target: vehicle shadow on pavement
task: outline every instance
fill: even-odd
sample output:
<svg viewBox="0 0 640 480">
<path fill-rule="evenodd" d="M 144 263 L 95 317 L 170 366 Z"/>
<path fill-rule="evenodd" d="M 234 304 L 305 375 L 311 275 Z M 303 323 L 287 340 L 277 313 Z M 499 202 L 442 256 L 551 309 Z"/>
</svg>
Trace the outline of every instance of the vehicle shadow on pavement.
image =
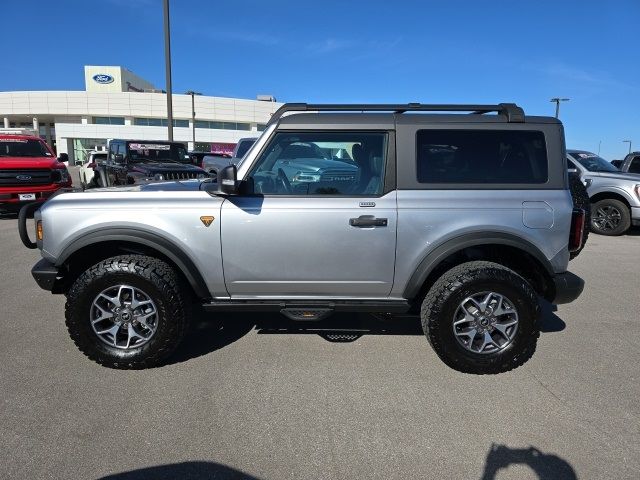
<svg viewBox="0 0 640 480">
<path fill-rule="evenodd" d="M 526 465 L 536 474 L 539 480 L 577 480 L 576 472 L 569 462 L 554 454 L 544 453 L 534 447 L 522 448 L 510 448 L 505 445 L 492 444 L 485 461 L 485 465 L 481 480 L 492 480 L 496 479 L 500 471 L 506 469 L 512 465 Z"/>
<path fill-rule="evenodd" d="M 195 307 L 193 313 L 191 327 L 180 346 L 162 365 L 168 365 L 182 362 L 202 356 L 223 348 L 241 338 L 253 329 L 255 325 L 255 319 L 253 322 L 244 314 L 231 313 L 213 314 L 207 313 L 203 309 Z"/>
<path fill-rule="evenodd" d="M 197 461 L 190 461 L 181 463 L 162 465 L 139 469 L 110 475 L 102 477 L 98 480 L 172 480 L 180 479 L 203 480 L 259 480 L 258 478 L 227 466 L 213 462 Z"/>
<path fill-rule="evenodd" d="M 260 335 L 317 335 L 331 343 L 345 343 L 354 342 L 365 335 L 407 335 L 424 336 L 419 315 L 397 315 L 354 313 L 336 313 L 325 319 L 318 321 L 293 321 L 277 312 L 225 313 L 208 313 L 197 307 L 193 313 L 192 326 L 178 350 L 162 364 L 167 365 L 180 363 L 208 354 L 232 344 L 254 329 Z M 540 329 L 542 333 L 550 333 L 562 331 L 566 326 L 565 322 L 554 313 L 558 307 L 542 300 L 541 307 Z"/>
</svg>

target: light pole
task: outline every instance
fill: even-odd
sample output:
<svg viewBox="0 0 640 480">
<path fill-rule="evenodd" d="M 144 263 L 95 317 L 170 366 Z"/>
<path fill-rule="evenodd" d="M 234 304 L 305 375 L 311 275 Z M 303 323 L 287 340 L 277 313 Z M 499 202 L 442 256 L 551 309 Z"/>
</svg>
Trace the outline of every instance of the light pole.
<svg viewBox="0 0 640 480">
<path fill-rule="evenodd" d="M 551 99 L 550 98 L 550 102 L 555 102 L 556 104 L 555 118 L 559 118 L 559 114 L 560 102 L 568 101 L 571 99 L 567 98 L 562 98 L 556 97 Z"/>
<path fill-rule="evenodd" d="M 192 137 L 193 149 L 195 152 L 196 148 L 195 125 L 195 118 L 196 114 L 195 109 L 195 101 L 194 99 L 195 95 L 202 95 L 202 93 L 190 90 L 190 91 L 185 92 L 186 95 L 191 95 L 192 111 L 192 118 L 191 116 L 192 124 Z"/>
<path fill-rule="evenodd" d="M 168 127 L 168 140 L 173 142 L 173 123 L 172 100 L 171 64 L 170 39 L 169 3 L 169 0 L 163 0 L 164 26 L 165 54 L 165 58 L 166 87 Z"/>
<path fill-rule="evenodd" d="M 631 153 L 632 141 L 630 140 L 623 140 L 623 143 L 628 143 L 629 145 L 628 151 L 629 155 Z"/>
<path fill-rule="evenodd" d="M 601 141 L 600 139 L 598 146 L 598 156 L 600 155 L 601 147 Z"/>
</svg>

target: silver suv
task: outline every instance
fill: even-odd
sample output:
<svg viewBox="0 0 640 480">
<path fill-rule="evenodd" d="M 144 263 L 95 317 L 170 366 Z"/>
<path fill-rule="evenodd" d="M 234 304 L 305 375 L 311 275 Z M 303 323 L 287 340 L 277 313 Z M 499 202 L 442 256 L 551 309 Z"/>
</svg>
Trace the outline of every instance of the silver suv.
<svg viewBox="0 0 640 480">
<path fill-rule="evenodd" d="M 515 104 L 483 105 L 324 105 L 286 104 L 273 115 L 267 129 L 238 166 L 229 164 L 218 173 L 218 182 L 191 180 L 59 194 L 36 212 L 37 242 L 44 258 L 33 267 L 33 276 L 43 289 L 67 295 L 66 324 L 73 340 L 88 357 L 107 367 L 140 369 L 161 363 L 179 344 L 189 324 L 191 304 L 200 304 L 206 311 L 278 311 L 295 320 L 315 320 L 337 311 L 420 314 L 426 337 L 444 363 L 459 371 L 480 374 L 504 372 L 522 364 L 533 354 L 539 334 L 539 296 L 556 303 L 572 302 L 582 293 L 583 281 L 567 271 L 570 252 L 581 248 L 585 211 L 574 209 L 569 189 L 562 123 L 553 118 L 528 116 Z"/>
</svg>

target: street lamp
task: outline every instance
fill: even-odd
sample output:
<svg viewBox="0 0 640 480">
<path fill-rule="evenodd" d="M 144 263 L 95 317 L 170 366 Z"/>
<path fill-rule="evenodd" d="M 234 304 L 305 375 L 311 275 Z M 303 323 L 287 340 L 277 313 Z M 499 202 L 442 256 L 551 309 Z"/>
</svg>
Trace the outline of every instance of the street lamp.
<svg viewBox="0 0 640 480">
<path fill-rule="evenodd" d="M 173 142 L 173 123 L 172 100 L 171 64 L 170 39 L 169 5 L 169 0 L 163 0 L 164 25 L 165 57 L 166 88 L 168 127 L 168 140 Z"/>
<path fill-rule="evenodd" d="M 192 122 L 192 137 L 193 149 L 195 152 L 196 148 L 195 127 L 195 118 L 196 114 L 195 109 L 195 103 L 194 99 L 195 95 L 202 95 L 202 93 L 190 90 L 190 91 L 185 92 L 185 95 L 191 95 L 192 110 L 192 114 L 191 118 Z"/>
<path fill-rule="evenodd" d="M 628 152 L 630 155 L 632 146 L 632 141 L 630 140 L 623 140 L 623 143 L 628 143 L 629 145 Z"/>
<path fill-rule="evenodd" d="M 550 102 L 555 102 L 556 104 L 555 118 L 559 118 L 559 112 L 560 102 L 568 101 L 571 99 L 567 98 L 562 98 L 556 97 L 551 99 L 550 98 Z"/>
</svg>

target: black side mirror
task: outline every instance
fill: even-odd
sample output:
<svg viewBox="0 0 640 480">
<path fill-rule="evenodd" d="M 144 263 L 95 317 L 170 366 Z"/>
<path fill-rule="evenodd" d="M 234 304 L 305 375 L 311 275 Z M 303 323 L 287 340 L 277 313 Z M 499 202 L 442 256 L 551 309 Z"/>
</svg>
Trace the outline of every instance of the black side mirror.
<svg viewBox="0 0 640 480">
<path fill-rule="evenodd" d="M 237 166 L 232 164 L 224 167 L 217 172 L 217 182 L 213 193 L 223 195 L 236 195 L 238 190 L 237 183 Z"/>
<path fill-rule="evenodd" d="M 115 154 L 114 157 L 114 162 L 117 164 L 121 164 L 125 163 L 124 160 L 124 158 L 122 154 Z"/>
<path fill-rule="evenodd" d="M 58 161 L 61 162 L 68 162 L 69 160 L 68 154 L 66 153 L 60 153 L 58 157 Z"/>
</svg>

